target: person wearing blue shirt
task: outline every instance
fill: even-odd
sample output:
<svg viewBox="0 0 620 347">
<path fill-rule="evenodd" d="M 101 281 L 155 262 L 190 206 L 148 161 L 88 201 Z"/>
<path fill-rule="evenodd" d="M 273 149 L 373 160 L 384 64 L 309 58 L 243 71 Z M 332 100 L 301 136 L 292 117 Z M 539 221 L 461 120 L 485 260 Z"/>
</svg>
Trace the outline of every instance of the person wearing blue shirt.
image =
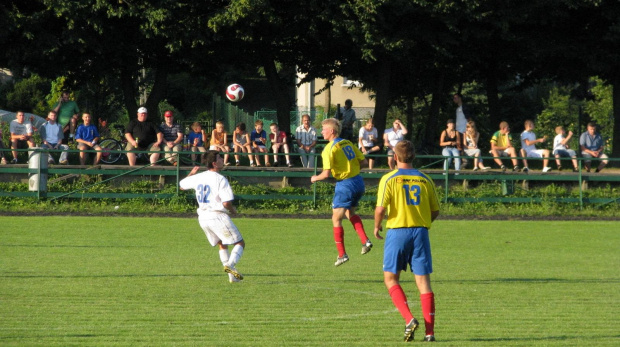
<svg viewBox="0 0 620 347">
<path fill-rule="evenodd" d="M 97 150 L 95 159 L 93 165 L 98 165 L 100 161 L 101 157 L 101 147 L 97 143 L 99 139 L 99 133 L 97 127 L 91 123 L 91 115 L 88 113 L 83 113 L 82 117 L 84 124 L 78 126 L 75 136 L 75 138 L 78 144 L 77 147 L 80 151 L 79 158 L 80 156 L 80 165 L 85 165 L 86 159 L 86 150 Z"/>
</svg>

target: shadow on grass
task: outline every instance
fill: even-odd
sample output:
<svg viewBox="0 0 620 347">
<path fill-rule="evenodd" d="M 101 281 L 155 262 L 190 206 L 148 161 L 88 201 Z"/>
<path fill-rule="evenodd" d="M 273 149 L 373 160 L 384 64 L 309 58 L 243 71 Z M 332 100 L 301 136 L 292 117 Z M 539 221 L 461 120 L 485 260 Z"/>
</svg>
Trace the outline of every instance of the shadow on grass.
<svg viewBox="0 0 620 347">
<path fill-rule="evenodd" d="M 223 272 L 217 272 L 219 273 L 199 274 L 143 274 L 97 275 L 19 275 L 0 275 L 0 278 L 13 279 L 46 279 L 44 278 L 53 279 L 65 279 L 88 278 L 157 278 L 198 277 L 220 277 L 226 274 Z M 300 277 L 303 275 L 289 274 L 252 274 L 244 273 L 244 276 L 257 277 Z"/>
<path fill-rule="evenodd" d="M 505 342 L 514 341 L 553 341 L 576 340 L 574 339 L 580 340 L 586 338 L 596 340 L 608 339 L 613 338 L 619 338 L 620 335 L 594 336 L 587 337 L 587 336 L 580 335 L 578 336 L 551 336 L 537 337 L 505 338 L 474 338 L 465 340 L 465 341 L 482 342 L 498 342 L 507 341 Z"/>
<path fill-rule="evenodd" d="M 552 278 L 498 278 L 496 279 L 466 280 L 432 280 L 436 283 L 452 283 L 475 284 L 491 284 L 514 283 L 572 283 L 576 284 L 581 283 L 620 283 L 620 278 L 609 279 L 589 278 L 574 279 Z"/>
<path fill-rule="evenodd" d="M 12 247 L 35 248 L 152 248 L 154 247 L 138 246 L 114 245 L 37 245 L 15 244 L 3 244 L 5 245 L 0 245 L 0 247 Z"/>
</svg>

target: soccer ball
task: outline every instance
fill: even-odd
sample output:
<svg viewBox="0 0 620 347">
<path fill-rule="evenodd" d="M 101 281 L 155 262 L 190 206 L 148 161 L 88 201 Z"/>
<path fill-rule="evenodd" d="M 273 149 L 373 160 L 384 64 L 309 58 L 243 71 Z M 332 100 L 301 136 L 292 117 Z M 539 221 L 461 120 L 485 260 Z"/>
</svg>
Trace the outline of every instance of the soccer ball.
<svg viewBox="0 0 620 347">
<path fill-rule="evenodd" d="M 229 100 L 233 102 L 237 102 L 243 99 L 244 95 L 244 89 L 241 85 L 237 84 L 232 84 L 227 87 L 226 92 L 226 96 Z"/>
</svg>

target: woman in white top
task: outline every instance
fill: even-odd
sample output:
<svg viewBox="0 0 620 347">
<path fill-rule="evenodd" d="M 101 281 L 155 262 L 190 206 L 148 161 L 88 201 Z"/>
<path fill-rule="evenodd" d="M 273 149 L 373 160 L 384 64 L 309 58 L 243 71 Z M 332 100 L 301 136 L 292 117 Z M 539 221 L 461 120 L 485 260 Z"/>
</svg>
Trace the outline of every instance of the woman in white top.
<svg viewBox="0 0 620 347">
<path fill-rule="evenodd" d="M 473 170 L 476 171 L 480 169 L 489 171 L 490 167 L 485 167 L 480 157 L 481 152 L 477 145 L 480 135 L 476 128 L 474 121 L 468 121 L 466 127 L 464 143 L 464 151 L 466 155 L 474 157 L 474 165 Z"/>
<path fill-rule="evenodd" d="M 366 156 L 371 153 L 379 152 L 381 148 L 378 144 L 378 132 L 373 123 L 373 119 L 369 118 L 366 123 L 359 131 L 359 136 L 358 143 L 359 147 L 363 154 L 367 157 L 369 164 L 369 169 L 373 169 L 374 163 L 375 160 L 371 157 Z"/>
</svg>

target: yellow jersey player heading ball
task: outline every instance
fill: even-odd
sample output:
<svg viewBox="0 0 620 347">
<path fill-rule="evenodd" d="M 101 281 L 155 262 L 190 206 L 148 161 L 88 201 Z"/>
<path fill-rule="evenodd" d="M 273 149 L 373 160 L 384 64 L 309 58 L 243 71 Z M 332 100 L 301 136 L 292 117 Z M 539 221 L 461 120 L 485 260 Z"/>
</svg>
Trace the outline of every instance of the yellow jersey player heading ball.
<svg viewBox="0 0 620 347">
<path fill-rule="evenodd" d="M 366 161 L 364 156 L 357 147 L 350 141 L 339 137 L 340 131 L 340 122 L 332 117 L 322 122 L 322 134 L 325 140 L 329 141 L 322 153 L 323 171 L 319 174 L 311 177 L 311 183 L 326 179 L 331 175 L 337 180 L 332 206 L 333 213 L 332 218 L 334 237 L 338 253 L 338 257 L 335 266 L 341 265 L 349 260 L 345 250 L 344 239 L 344 229 L 341 222 L 346 216 L 356 230 L 362 244 L 361 254 L 367 254 L 372 249 L 372 244 L 366 234 L 360 217 L 355 214 L 355 210 L 365 191 L 364 183 L 360 173 L 360 164 Z"/>
<path fill-rule="evenodd" d="M 432 261 L 430 243 L 428 233 L 432 223 L 439 215 L 439 204 L 433 180 L 412 166 L 415 155 L 413 144 L 409 141 L 403 140 L 394 147 L 394 159 L 397 164 L 397 169 L 383 176 L 378 187 L 378 196 L 376 205 L 374 234 L 376 238 L 381 239 L 382 222 L 387 210 L 387 224 L 388 232 L 385 240 L 383 265 L 384 281 L 393 302 L 405 320 L 404 341 L 413 341 L 414 332 L 418 327 L 418 322 L 413 316 L 408 306 L 406 296 L 399 283 L 400 271 L 406 271 L 408 265 L 414 274 L 420 297 L 426 332 L 425 341 L 435 341 L 434 332 L 434 317 L 435 313 L 434 296 L 431 288 L 430 277 L 432 270 Z"/>
</svg>

